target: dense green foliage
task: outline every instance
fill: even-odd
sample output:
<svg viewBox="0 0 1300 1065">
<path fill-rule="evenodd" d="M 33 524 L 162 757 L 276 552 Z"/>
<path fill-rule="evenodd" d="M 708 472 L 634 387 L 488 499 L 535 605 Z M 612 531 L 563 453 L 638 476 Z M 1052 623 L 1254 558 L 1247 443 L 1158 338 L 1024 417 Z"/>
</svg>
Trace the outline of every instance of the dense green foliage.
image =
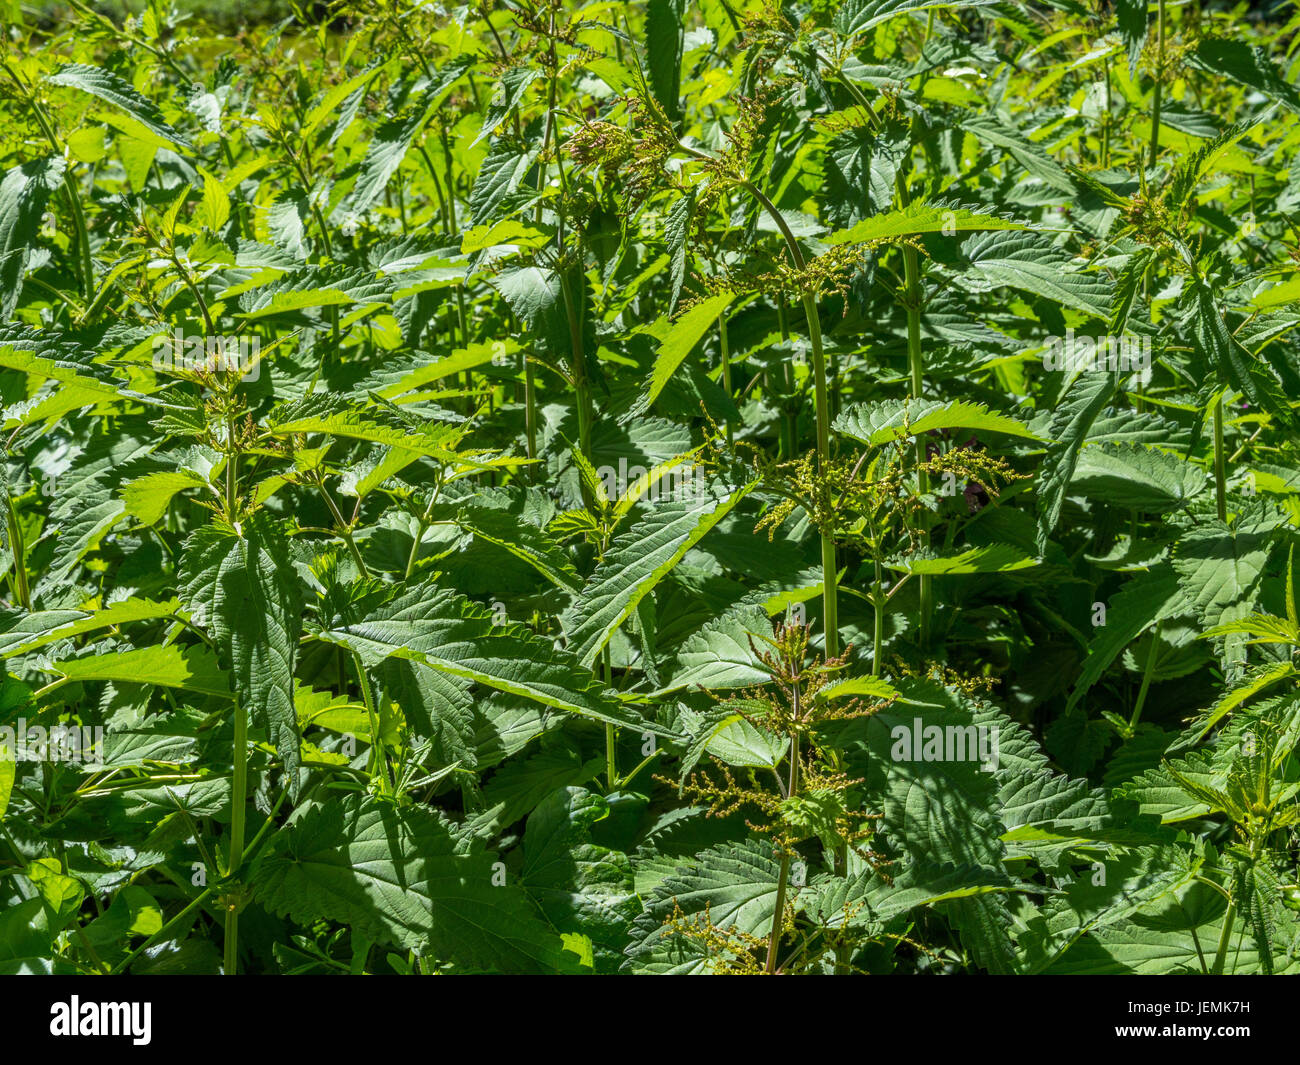
<svg viewBox="0 0 1300 1065">
<path fill-rule="evenodd" d="M 225 36 L 152 0 L 124 22 L 75 1 L 54 25 L 0 0 L 0 401 L 4 423 L 0 739 L 0 970 L 17 972 L 1278 973 L 1296 971 L 1300 603 L 1294 554 L 1299 513 L 1300 94 L 1294 84 L 1300 16 L 1259 22 L 1200 3 L 656 0 L 636 4 L 531 0 L 453 8 L 409 0 L 303 5 L 285 22 Z"/>
</svg>

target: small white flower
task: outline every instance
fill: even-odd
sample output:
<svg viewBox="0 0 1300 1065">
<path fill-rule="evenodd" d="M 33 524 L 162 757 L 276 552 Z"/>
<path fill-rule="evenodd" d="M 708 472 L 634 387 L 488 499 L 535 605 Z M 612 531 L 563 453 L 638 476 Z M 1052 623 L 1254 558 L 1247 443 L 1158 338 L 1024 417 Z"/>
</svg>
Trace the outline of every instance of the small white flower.
<svg viewBox="0 0 1300 1065">
<path fill-rule="evenodd" d="M 354 236 L 357 230 L 360 220 L 355 212 L 349 211 L 344 217 L 340 226 L 340 231 L 343 236 L 350 238 Z"/>
</svg>

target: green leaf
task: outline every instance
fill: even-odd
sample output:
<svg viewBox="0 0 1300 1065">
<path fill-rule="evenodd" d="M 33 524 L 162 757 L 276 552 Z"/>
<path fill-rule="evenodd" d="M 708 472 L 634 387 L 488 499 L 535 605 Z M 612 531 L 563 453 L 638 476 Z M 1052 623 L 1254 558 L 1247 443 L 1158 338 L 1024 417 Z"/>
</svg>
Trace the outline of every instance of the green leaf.
<svg viewBox="0 0 1300 1065">
<path fill-rule="evenodd" d="M 390 179 L 400 166 L 414 140 L 444 100 L 452 85 L 473 66 L 471 56 L 460 56 L 448 62 L 422 90 L 414 104 L 399 117 L 391 119 L 378 127 L 362 160 L 360 173 L 347 201 L 347 209 L 359 213 L 369 208 L 383 193 Z"/>
<path fill-rule="evenodd" d="M 1146 42 L 1148 31 L 1148 0 L 1116 0 L 1115 11 L 1120 34 L 1127 51 L 1130 80 L 1136 78 L 1139 61 Z"/>
<path fill-rule="evenodd" d="M 664 924 L 678 907 L 689 921 L 701 922 L 706 916 L 715 927 L 761 938 L 769 931 L 775 907 L 780 867 L 769 842 L 750 841 L 709 848 L 668 876 L 656 889 L 633 926 L 627 966 L 632 972 L 677 975 L 709 973 L 709 959 L 698 941 L 678 935 Z"/>
<path fill-rule="evenodd" d="M 0 183 L 0 317 L 9 318 L 18 304 L 31 249 L 36 242 L 49 195 L 62 183 L 66 165 L 62 155 L 14 166 Z"/>
<path fill-rule="evenodd" d="M 186 541 L 180 569 L 180 595 L 192 614 L 198 612 L 200 623 L 209 629 L 223 659 L 228 662 L 235 691 L 241 704 L 237 712 L 248 712 L 254 722 L 267 730 L 294 791 L 300 754 L 294 698 L 294 668 L 303 611 L 302 589 L 290 560 L 287 539 L 278 524 L 262 511 L 233 528 L 218 522 L 201 528 Z"/>
<path fill-rule="evenodd" d="M 558 935 L 545 926 L 518 887 L 493 884 L 495 853 L 466 847 L 455 830 L 444 818 L 419 806 L 398 807 L 380 800 L 355 795 L 323 804 L 312 803 L 278 834 L 273 851 L 263 860 L 253 883 L 254 896 L 269 909 L 305 925 L 322 918 L 343 923 L 375 941 L 418 950 L 436 960 L 449 961 L 464 970 L 515 973 L 557 972 L 567 967 Z"/>
<path fill-rule="evenodd" d="M 699 303 L 680 316 L 662 335 L 646 393 L 631 410 L 632 415 L 642 414 L 652 405 L 705 334 L 717 326 L 718 319 L 735 298 L 735 293 L 723 292 Z M 658 325 L 662 328 L 667 319 L 662 319 Z"/>
<path fill-rule="evenodd" d="M 116 684 L 144 684 L 181 689 L 202 694 L 231 697 L 230 682 L 213 655 L 203 647 L 167 645 L 105 653 L 53 663 L 50 669 L 71 681 L 110 681 Z"/>
<path fill-rule="evenodd" d="M 1215 74 L 1278 100 L 1293 112 L 1300 113 L 1300 92 L 1279 72 L 1264 49 L 1239 39 L 1204 37 L 1198 41 L 1195 50 L 1189 57 L 1191 63 L 1202 70 Z"/>
<path fill-rule="evenodd" d="M 983 6 L 996 0 L 848 0 L 837 7 L 834 20 L 835 29 L 842 34 L 850 36 L 860 34 L 887 20 L 900 14 L 944 9 L 964 9 Z"/>
<path fill-rule="evenodd" d="M 608 799 L 580 788 L 568 787 L 554 792 L 529 815 L 523 839 L 524 862 L 521 873 L 524 889 L 537 903 L 549 922 L 564 933 L 585 935 L 594 946 L 592 963 L 598 972 L 611 973 L 617 971 L 627 939 L 627 926 L 642 908 L 634 892 L 632 864 L 624 853 L 592 843 L 592 827 L 610 816 Z"/>
<path fill-rule="evenodd" d="M 962 400 L 945 402 L 936 400 L 888 400 L 851 405 L 840 413 L 832 425 L 837 432 L 852 437 L 869 446 L 875 446 L 895 440 L 917 436 L 936 430 L 961 428 L 979 432 L 991 432 L 1031 439 L 1040 439 L 1029 427 L 1014 417 L 989 410 L 985 405 Z"/>
<path fill-rule="evenodd" d="M 684 0 L 646 0 L 646 63 L 654 96 L 670 121 L 676 121 L 681 113 L 679 100 L 686 4 Z"/>
<path fill-rule="evenodd" d="M 180 602 L 175 599 L 159 602 L 132 597 L 91 612 L 64 610 L 10 613 L 0 618 L 0 659 L 27 654 L 51 643 L 89 632 L 146 620 L 155 620 L 173 617 L 180 608 Z"/>
<path fill-rule="evenodd" d="M 676 656 L 676 668 L 670 672 L 671 681 L 655 694 L 662 695 L 697 685 L 710 689 L 733 689 L 765 682 L 769 676 L 749 645 L 754 635 L 771 635 L 772 626 L 763 608 L 748 604 L 710 621 L 684 641 Z"/>
<path fill-rule="evenodd" d="M 1089 645 L 1088 654 L 1067 703 L 1067 712 L 1080 700 L 1127 645 L 1149 626 L 1183 608 L 1185 601 L 1172 568 L 1165 563 L 1133 578 L 1106 604 L 1105 620 Z"/>
<path fill-rule="evenodd" d="M 318 637 L 357 652 L 370 668 L 389 658 L 409 659 L 452 676 L 469 680 L 552 707 L 628 727 L 658 729 L 622 707 L 605 688 L 576 658 L 518 625 L 496 627 L 489 613 L 461 596 L 428 582 L 408 585 L 388 601 L 357 618 L 342 616 L 321 619 Z"/>
<path fill-rule="evenodd" d="M 1253 404 L 1275 414 L 1289 427 L 1296 422 L 1283 385 L 1264 363 L 1250 354 L 1231 333 L 1218 306 L 1215 293 L 1208 284 L 1197 280 L 1191 285 L 1186 308 L 1186 321 L 1196 350 L 1213 367 L 1219 382 L 1237 389 Z"/>
<path fill-rule="evenodd" d="M 1161 513 L 1181 507 L 1204 491 L 1207 483 L 1205 472 L 1175 455 L 1136 444 L 1100 444 L 1086 447 L 1081 450 L 1070 484 L 1070 491 L 1119 507 Z"/>
<path fill-rule="evenodd" d="M 1032 232 L 992 232 L 969 237 L 959 248 L 964 264 L 958 267 L 957 283 L 973 293 L 985 293 L 1001 287 L 1015 288 L 1084 312 L 1106 321 L 1113 296 L 1111 285 L 1098 274 L 1084 272 L 1071 256 L 1041 234 Z"/>
<path fill-rule="evenodd" d="M 960 207 L 916 202 L 906 207 L 865 218 L 848 228 L 832 234 L 823 242 L 831 246 L 894 240 L 926 233 L 952 233 L 988 230 L 1023 230 L 1029 228 L 1026 224 L 994 215 Z"/>
<path fill-rule="evenodd" d="M 208 487 L 208 482 L 193 470 L 183 469 L 174 471 L 161 471 L 145 475 L 127 483 L 122 490 L 122 501 L 126 513 L 134 517 L 143 525 L 152 526 L 163 518 L 172 499 L 180 492 L 188 489 Z"/>
<path fill-rule="evenodd" d="M 1076 468 L 1080 451 L 1097 416 L 1109 405 L 1118 387 L 1117 378 L 1107 373 L 1079 373 L 1071 384 L 1052 415 L 1049 436 L 1053 443 L 1049 446 L 1039 473 L 1036 493 L 1037 525 L 1036 543 L 1040 553 L 1046 552 L 1049 539 L 1056 526 Z"/>
<path fill-rule="evenodd" d="M 644 519 L 616 538 L 562 620 L 571 647 L 582 664 L 591 665 L 622 622 L 629 617 L 643 597 L 649 593 L 696 543 L 752 490 L 753 484 L 739 488 L 722 486 L 694 488 L 677 498 L 658 502 Z"/>
<path fill-rule="evenodd" d="M 951 575 L 981 573 L 1008 572 L 1034 567 L 1039 564 L 1037 560 L 1024 554 L 1020 549 L 1008 544 L 997 543 L 972 547 L 954 555 L 940 556 L 929 556 L 919 553 L 886 562 L 887 567 L 895 570 L 920 575 Z"/>
<path fill-rule="evenodd" d="M 542 530 L 502 509 L 486 507 L 462 506 L 453 520 L 462 527 L 484 540 L 497 545 L 526 562 L 554 584 L 574 592 L 581 587 L 581 582 L 572 563 L 561 547 L 548 537 Z"/>
<path fill-rule="evenodd" d="M 192 149 L 192 145 L 167 122 L 157 107 L 133 88 L 131 84 L 116 74 L 98 67 L 72 62 L 63 66 L 45 79 L 48 84 L 78 88 L 123 110 L 152 133 L 179 146 Z"/>
</svg>

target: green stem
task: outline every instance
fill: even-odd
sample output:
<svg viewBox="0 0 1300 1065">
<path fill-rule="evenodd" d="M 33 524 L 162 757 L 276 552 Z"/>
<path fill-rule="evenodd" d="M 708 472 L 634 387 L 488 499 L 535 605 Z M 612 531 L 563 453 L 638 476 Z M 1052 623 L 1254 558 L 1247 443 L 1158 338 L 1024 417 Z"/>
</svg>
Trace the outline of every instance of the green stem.
<svg viewBox="0 0 1300 1065">
<path fill-rule="evenodd" d="M 797 444 L 797 414 L 793 404 L 794 384 L 792 369 L 788 358 L 782 361 L 782 378 L 784 391 L 783 404 L 783 414 L 780 427 L 781 438 L 780 447 L 782 458 L 789 460 L 793 457 Z M 777 309 L 779 326 L 783 341 L 789 341 L 789 332 L 786 314 L 785 296 L 781 293 L 778 297 Z"/>
<path fill-rule="evenodd" d="M 784 920 L 785 903 L 791 863 L 792 852 L 788 848 L 783 850 L 777 888 L 774 912 L 769 937 L 765 968 L 767 975 L 776 973 L 777 954 Z M 799 735 L 795 731 L 791 736 L 790 762 L 787 789 L 787 799 L 794 799 L 799 785 Z M 797 683 L 793 688 L 793 715 L 798 720 L 800 695 Z"/>
<path fill-rule="evenodd" d="M 323 498 L 335 521 L 339 532 L 345 541 L 361 576 L 368 578 L 369 573 L 352 533 L 350 524 L 345 520 L 335 504 L 326 487 L 323 479 L 318 476 L 317 483 Z"/>
<path fill-rule="evenodd" d="M 235 429 L 233 415 L 229 415 L 226 421 L 227 440 L 226 441 L 227 453 L 225 475 L 225 501 L 226 517 L 229 522 L 234 523 L 236 519 L 237 481 L 237 469 L 238 453 L 235 447 Z"/>
<path fill-rule="evenodd" d="M 1154 167 L 1157 161 L 1161 115 L 1163 80 L 1165 65 L 1165 0 L 1157 0 L 1157 55 L 1152 108 L 1152 126 L 1148 162 L 1148 167 Z"/>
<path fill-rule="evenodd" d="M 812 292 L 804 291 L 802 297 L 812 350 L 816 422 L 816 447 L 818 471 L 825 474 L 830 460 L 829 432 L 831 418 L 829 405 L 825 359 L 817 304 Z M 820 530 L 823 577 L 823 593 L 825 653 L 828 658 L 838 655 L 837 576 L 833 531 L 829 527 Z M 803 273 L 806 264 L 796 238 L 771 200 L 754 183 L 743 181 L 742 185 L 759 203 L 772 219 L 785 240 L 791 261 L 797 271 Z M 833 515 L 825 515 L 825 522 L 831 523 Z"/>
<path fill-rule="evenodd" d="M 357 652 L 352 652 L 352 659 L 357 673 L 358 683 L 366 709 L 370 731 L 371 753 L 369 770 L 373 775 L 375 765 L 378 764 L 382 794 L 392 794 L 394 790 L 381 733 L 381 722 L 364 664 Z"/>
<path fill-rule="evenodd" d="M 1214 398 L 1213 420 L 1214 466 L 1217 517 L 1220 522 L 1226 522 L 1227 515 L 1226 506 L 1226 469 L 1223 427 L 1223 393 Z"/>
<path fill-rule="evenodd" d="M 1158 620 L 1152 633 L 1152 643 L 1144 667 L 1143 677 L 1139 692 L 1129 722 L 1129 731 L 1131 736 L 1139 721 L 1151 682 L 1159 641 L 1160 623 Z"/>
<path fill-rule="evenodd" d="M 611 722 L 606 722 L 605 726 L 607 790 L 612 793 L 619 785 L 617 765 L 617 738 L 615 726 Z M 610 652 L 608 645 L 602 651 L 603 674 L 606 687 L 612 686 L 612 670 Z"/>
<path fill-rule="evenodd" d="M 921 400 L 923 385 L 923 355 L 920 331 L 920 319 L 921 301 L 919 260 L 915 248 L 904 246 L 908 348 L 911 394 L 914 401 Z M 933 604 L 933 576 L 924 573 L 920 579 L 919 591 L 920 609 L 918 636 L 921 648 L 929 647 Z M 925 469 L 926 445 L 924 437 L 918 436 L 915 442 L 919 492 L 923 495 L 929 492 L 929 472 Z"/>
<path fill-rule="evenodd" d="M 148 948 L 156 942 L 164 941 L 181 925 L 184 920 L 205 902 L 215 889 L 211 887 L 207 887 L 159 930 L 148 938 L 112 968 L 111 976 L 121 973 Z"/>
<path fill-rule="evenodd" d="M 1105 113 L 1103 118 L 1102 139 L 1102 168 L 1108 169 L 1110 165 L 1110 147 L 1112 102 L 1110 59 L 1106 59 L 1104 63 L 1105 93 Z"/>
<path fill-rule="evenodd" d="M 1226 961 L 1226 956 L 1236 915 L 1237 901 L 1235 897 L 1229 900 L 1217 947 L 1212 971 L 1214 975 L 1222 975 Z"/>
<path fill-rule="evenodd" d="M 233 766 L 231 788 L 231 830 L 226 875 L 231 878 L 238 869 L 243 859 L 246 809 L 248 746 L 248 722 L 246 709 L 236 700 L 234 710 Z M 238 927 L 239 899 L 227 897 L 225 905 L 224 968 L 225 975 L 236 975 L 238 964 Z"/>
<path fill-rule="evenodd" d="M 872 676 L 880 676 L 881 664 L 886 599 L 883 589 L 883 577 L 881 561 L 877 550 L 874 562 L 874 578 L 872 600 L 874 614 Z"/>
<path fill-rule="evenodd" d="M 718 322 L 721 353 L 721 371 L 723 388 L 729 398 L 732 398 L 732 379 L 727 324 L 725 314 L 718 316 Z M 725 436 L 727 444 L 730 448 L 733 442 L 733 433 L 729 419 L 725 427 Z"/>
<path fill-rule="evenodd" d="M 32 608 L 26 561 L 25 543 L 12 499 L 6 491 L 5 496 L 8 538 L 12 557 L 13 572 L 12 580 L 15 596 L 24 610 L 30 612 Z"/>
<path fill-rule="evenodd" d="M 524 368 L 525 390 L 525 423 L 527 455 L 530 460 L 535 460 L 537 456 L 536 441 L 536 393 L 533 367 L 525 352 L 521 352 Z M 530 480 L 536 482 L 538 476 L 536 466 L 531 466 L 530 471 Z"/>
<path fill-rule="evenodd" d="M 587 379 L 583 336 L 581 324 L 578 317 L 574 298 L 567 274 L 562 266 L 559 274 L 570 338 L 573 383 L 575 388 L 579 428 L 579 446 L 585 458 L 590 458 L 593 415 L 592 399 Z"/>
</svg>

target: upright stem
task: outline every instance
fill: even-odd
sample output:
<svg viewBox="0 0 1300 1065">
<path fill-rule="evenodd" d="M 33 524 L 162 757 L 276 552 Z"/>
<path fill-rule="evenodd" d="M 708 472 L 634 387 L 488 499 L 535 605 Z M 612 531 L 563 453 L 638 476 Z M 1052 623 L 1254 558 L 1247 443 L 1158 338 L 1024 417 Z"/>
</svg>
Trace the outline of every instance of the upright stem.
<svg viewBox="0 0 1300 1065">
<path fill-rule="evenodd" d="M 1229 901 L 1217 946 L 1213 969 L 1213 975 L 1222 975 L 1225 966 L 1227 953 L 1236 916 L 1238 900 L 1235 891 Z M 1262 837 L 1257 837 L 1251 842 L 1250 855 L 1252 864 L 1258 859 Z"/>
<path fill-rule="evenodd" d="M 883 587 L 883 578 L 882 567 L 877 550 L 874 562 L 874 575 L 872 599 L 874 613 L 873 630 L 873 652 L 871 674 L 879 677 L 881 670 L 881 661 L 883 641 L 883 630 L 885 614 L 885 597 Z"/>
<path fill-rule="evenodd" d="M 784 920 L 785 903 L 791 863 L 791 851 L 787 849 L 782 853 L 775 903 L 775 909 L 770 930 L 765 968 L 766 974 L 774 974 L 776 970 L 778 949 Z M 799 761 L 800 757 L 798 732 L 791 734 L 790 763 L 788 773 L 787 798 L 792 799 L 796 796 L 799 782 Z M 800 690 L 797 682 L 792 686 L 793 696 L 793 713 L 796 721 L 800 714 Z"/>
<path fill-rule="evenodd" d="M 797 416 L 793 407 L 794 383 L 791 362 L 787 359 L 782 361 L 782 379 L 785 396 L 785 402 L 780 427 L 781 441 L 781 456 L 787 460 L 793 458 L 797 445 Z M 785 297 L 782 293 L 778 298 L 777 310 L 779 326 L 783 341 L 789 341 L 789 332 L 786 313 Z"/>
<path fill-rule="evenodd" d="M 1130 717 L 1129 726 L 1130 734 L 1136 727 L 1140 718 L 1151 682 L 1158 651 L 1160 627 L 1158 620 L 1152 633 L 1152 643 L 1144 666 L 1143 677 L 1138 695 Z"/>
<path fill-rule="evenodd" d="M 830 460 L 829 434 L 831 417 L 828 397 L 826 367 L 817 304 L 812 292 L 805 288 L 801 295 L 807 321 L 812 352 L 816 416 L 817 464 L 819 472 L 825 472 Z M 833 531 L 828 527 L 820 530 L 823 573 L 823 587 L 825 650 L 827 658 L 838 654 L 837 577 Z M 780 211 L 758 186 L 747 180 L 740 180 L 736 183 L 748 192 L 770 217 L 785 241 L 791 262 L 795 270 L 802 275 L 807 267 L 797 240 Z M 715 162 L 709 155 L 682 144 L 682 149 L 695 158 L 711 163 Z M 828 525 L 834 517 L 826 514 L 825 519 Z"/>
<path fill-rule="evenodd" d="M 619 782 L 617 764 L 617 737 L 615 727 L 611 722 L 605 722 L 606 757 L 606 774 L 608 791 L 613 792 L 617 787 Z M 602 653 L 603 673 L 605 684 L 609 687 L 612 683 L 612 670 L 610 654 L 610 650 L 607 644 Z"/>
<path fill-rule="evenodd" d="M 1225 966 L 1227 952 L 1235 920 L 1237 905 L 1237 900 L 1234 896 L 1229 901 L 1222 926 L 1212 970 L 1213 975 L 1222 975 Z"/>
<path fill-rule="evenodd" d="M 804 292 L 803 302 L 808 322 L 813 359 L 818 467 L 824 474 L 830 461 L 829 436 L 830 416 L 826 382 L 825 364 L 817 306 L 811 294 Z M 826 658 L 838 656 L 837 569 L 833 531 L 828 527 L 820 530 L 823 579 L 823 608 Z M 825 521 L 833 521 L 833 515 L 827 515 Z"/>
<path fill-rule="evenodd" d="M 904 246 L 905 291 L 908 339 L 908 352 L 912 400 L 920 401 L 923 387 L 923 356 L 920 329 L 921 296 L 920 283 L 920 267 L 916 249 L 910 246 Z M 933 601 L 932 575 L 921 575 L 919 588 L 920 610 L 918 638 L 921 648 L 929 646 Z M 918 436 L 915 442 L 919 492 L 923 495 L 929 491 L 929 475 L 924 467 L 926 460 L 926 444 L 923 437 Z"/>
<path fill-rule="evenodd" d="M 231 790 L 231 827 L 228 863 L 226 872 L 227 878 L 233 875 L 243 860 L 247 789 L 248 727 L 247 711 L 237 699 L 234 710 L 233 767 Z M 238 963 L 238 925 L 239 899 L 227 896 L 225 902 L 224 971 L 226 975 L 236 975 Z"/>
<path fill-rule="evenodd" d="M 577 314 L 574 295 L 566 273 L 561 266 L 560 279 L 570 337 L 572 372 L 576 398 L 579 427 L 579 445 L 584 457 L 590 458 L 593 414 L 591 396 L 586 374 L 584 343 L 581 324 Z"/>
<path fill-rule="evenodd" d="M 5 495 L 7 528 L 10 551 L 13 557 L 13 582 L 14 594 L 25 611 L 31 612 L 31 598 L 27 572 L 25 544 L 12 499 L 6 491 Z"/>
<path fill-rule="evenodd" d="M 1165 0 L 1157 0 L 1157 56 L 1152 109 L 1152 127 L 1148 163 L 1148 167 L 1154 167 L 1157 161 L 1161 111 L 1163 80 L 1165 65 Z"/>
<path fill-rule="evenodd" d="M 725 313 L 718 316 L 718 322 L 721 353 L 721 364 L 722 384 L 728 398 L 732 398 L 732 381 L 728 335 Z M 733 435 L 730 420 L 728 420 L 725 427 L 725 437 L 729 447 L 733 441 Z"/>
<path fill-rule="evenodd" d="M 225 475 L 225 503 L 227 520 L 233 523 L 236 519 L 237 483 L 237 470 L 238 454 L 235 444 L 235 430 L 234 417 L 231 413 L 226 420 L 226 441 L 227 453 Z"/>
<path fill-rule="evenodd" d="M 1225 523 L 1227 517 L 1226 504 L 1226 469 L 1223 428 L 1223 393 L 1214 398 L 1213 416 L 1214 456 L 1214 470 L 1216 490 L 1216 505 L 1218 520 Z"/>
<path fill-rule="evenodd" d="M 371 761 L 370 770 L 373 775 L 375 765 L 378 765 L 382 792 L 390 795 L 394 790 L 393 782 L 391 778 L 381 731 L 382 726 L 364 664 L 359 654 L 352 652 L 352 659 L 357 673 L 359 686 L 367 713 L 371 740 Z"/>
<path fill-rule="evenodd" d="M 537 456 L 536 449 L 536 415 L 535 384 L 533 367 L 527 356 L 527 352 L 521 352 L 524 366 L 525 390 L 525 428 L 527 455 L 530 460 L 535 460 Z M 530 467 L 530 480 L 536 481 L 537 476 L 536 467 Z"/>
<path fill-rule="evenodd" d="M 1112 98 L 1110 60 L 1104 60 L 1105 95 L 1105 113 L 1103 118 L 1102 139 L 1102 167 L 1108 169 L 1110 165 L 1110 140 L 1112 113 Z"/>
</svg>

